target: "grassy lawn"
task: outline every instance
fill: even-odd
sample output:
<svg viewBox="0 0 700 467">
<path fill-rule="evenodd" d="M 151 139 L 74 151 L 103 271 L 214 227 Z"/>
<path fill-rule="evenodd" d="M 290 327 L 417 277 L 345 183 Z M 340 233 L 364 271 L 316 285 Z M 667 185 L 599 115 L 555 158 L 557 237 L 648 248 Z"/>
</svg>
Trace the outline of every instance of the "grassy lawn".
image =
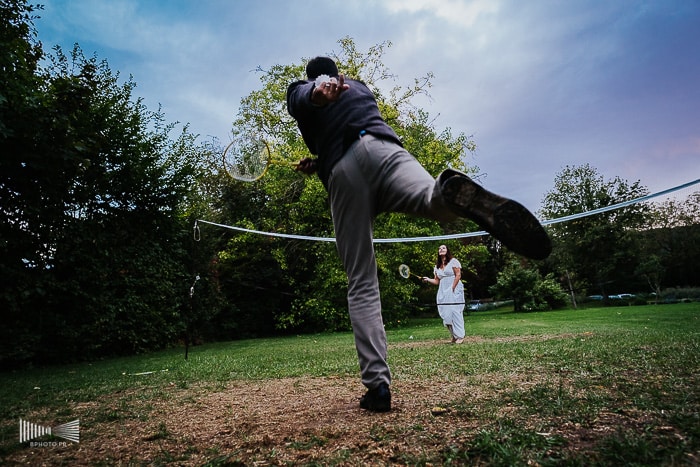
<svg viewBox="0 0 700 467">
<path fill-rule="evenodd" d="M 466 318 L 467 340 L 460 346 L 446 344 L 448 335 L 438 319 L 415 320 L 388 332 L 396 409 L 390 415 L 368 414 L 356 408 L 352 396 L 334 396 L 333 388 L 342 387 L 349 394 L 362 395 L 351 333 L 311 335 L 210 344 L 191 348 L 187 361 L 181 348 L 132 357 L 0 374 L 0 463 L 5 465 L 36 464 L 58 465 L 93 464 L 174 465 L 361 465 L 365 463 L 415 465 L 470 464 L 499 465 L 700 465 L 700 304 L 690 303 L 516 314 L 506 311 L 473 312 Z M 284 401 L 268 401 L 271 409 L 248 408 L 247 426 L 256 426 L 245 433 L 232 407 L 239 403 L 236 390 L 276 395 L 271 387 L 300 388 L 310 380 L 313 384 L 285 402 L 300 403 L 294 424 L 276 423 L 264 437 L 264 417 L 283 417 Z M 50 427 L 80 418 L 81 442 L 40 448 L 18 443 L 19 418 Z M 215 433 L 204 442 L 194 433 L 180 434 L 175 427 L 176 409 L 188 406 L 231 415 L 223 423 L 230 434 L 224 441 Z M 147 433 L 120 447 L 113 433 L 126 437 L 142 428 Z M 314 384 L 331 395 L 318 401 Z M 329 421 L 313 418 L 327 410 Z M 195 431 L 206 431 L 199 421 Z M 219 408 L 211 399 L 224 400 Z"/>
</svg>

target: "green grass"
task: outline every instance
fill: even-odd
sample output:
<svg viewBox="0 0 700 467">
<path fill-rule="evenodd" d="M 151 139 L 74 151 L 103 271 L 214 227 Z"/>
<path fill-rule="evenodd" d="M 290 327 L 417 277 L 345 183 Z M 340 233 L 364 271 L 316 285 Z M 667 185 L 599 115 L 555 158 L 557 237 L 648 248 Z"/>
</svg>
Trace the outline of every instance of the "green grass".
<svg viewBox="0 0 700 467">
<path fill-rule="evenodd" d="M 436 385 L 457 379 L 480 389 L 478 396 L 448 395 L 439 403 L 450 408 L 453 418 L 479 421 L 479 429 L 458 431 L 439 452 L 404 454 L 395 462 L 416 465 L 452 463 L 499 465 L 525 465 L 527 460 L 544 465 L 672 465 L 700 463 L 700 304 L 690 303 L 516 314 L 502 311 L 476 312 L 467 316 L 467 341 L 459 346 L 441 345 L 448 335 L 438 319 L 415 320 L 387 333 L 390 346 L 389 358 L 395 382 L 414 381 Z M 352 335 L 348 332 L 209 344 L 191 348 L 187 361 L 181 348 L 137 356 L 80 364 L 31 369 L 0 374 L 0 456 L 10 455 L 23 448 L 17 441 L 17 420 L 35 412 L 51 413 L 53 418 L 65 421 L 75 414 L 73 406 L 123 392 L 119 404 L 99 405 L 91 410 L 89 423 L 106 423 L 129 419 L 148 419 L 150 401 L 167 400 L 171 385 L 184 389 L 194 386 L 220 392 L 230 381 L 322 376 L 359 377 Z M 432 436 L 422 420 L 415 420 L 404 431 L 377 426 L 369 438 L 382 444 L 419 431 L 427 440 Z M 610 432 L 587 443 L 584 450 L 573 445 L 570 439 L 579 439 L 606 417 L 612 420 Z M 325 440 L 315 435 L 290 441 L 290 449 L 323 448 Z M 335 452 L 320 464 L 343 463 L 353 452 Z M 153 439 L 167 438 L 168 430 L 164 424 L 153 434 Z M 211 465 L 226 465 L 227 454 L 210 458 Z"/>
</svg>

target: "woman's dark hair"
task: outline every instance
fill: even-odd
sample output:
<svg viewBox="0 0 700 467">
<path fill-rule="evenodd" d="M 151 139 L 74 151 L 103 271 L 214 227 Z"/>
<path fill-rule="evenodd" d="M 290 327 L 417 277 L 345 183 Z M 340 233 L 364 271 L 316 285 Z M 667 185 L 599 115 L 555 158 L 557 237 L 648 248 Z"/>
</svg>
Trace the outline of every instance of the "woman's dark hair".
<svg viewBox="0 0 700 467">
<path fill-rule="evenodd" d="M 448 246 L 446 245 L 445 244 L 446 250 L 446 255 L 445 253 L 444 263 L 439 253 L 437 254 L 436 265 L 437 268 L 440 268 L 448 263 L 453 257 L 451 252 Z"/>
</svg>

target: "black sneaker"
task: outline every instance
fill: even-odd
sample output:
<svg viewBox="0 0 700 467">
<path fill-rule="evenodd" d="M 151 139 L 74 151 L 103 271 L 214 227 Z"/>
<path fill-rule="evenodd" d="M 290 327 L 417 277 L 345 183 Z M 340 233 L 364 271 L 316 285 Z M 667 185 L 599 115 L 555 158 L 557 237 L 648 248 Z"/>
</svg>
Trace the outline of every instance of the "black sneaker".
<svg viewBox="0 0 700 467">
<path fill-rule="evenodd" d="M 552 247 L 550 239 L 543 227 L 532 213 L 519 203 L 490 192 L 472 180 L 466 175 L 450 169 L 442 173 L 439 180 L 442 194 L 448 206 L 457 214 L 475 221 L 482 229 L 488 232 L 514 252 L 529 258 L 540 260 L 547 258 L 551 252 Z"/>
<path fill-rule="evenodd" d="M 391 410 L 391 393 L 389 387 L 386 383 L 381 383 L 378 387 L 368 390 L 364 396 L 360 400 L 360 408 L 374 412 L 387 412 Z"/>
</svg>

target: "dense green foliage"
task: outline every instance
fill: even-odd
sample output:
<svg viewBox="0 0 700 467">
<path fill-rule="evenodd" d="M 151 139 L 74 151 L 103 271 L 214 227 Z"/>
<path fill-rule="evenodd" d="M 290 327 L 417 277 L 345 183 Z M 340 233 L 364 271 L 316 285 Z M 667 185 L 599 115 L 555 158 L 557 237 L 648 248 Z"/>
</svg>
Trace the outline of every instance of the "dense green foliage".
<svg viewBox="0 0 700 467">
<path fill-rule="evenodd" d="M 497 298 L 512 298 L 514 305 L 514 311 L 537 311 L 564 308 L 567 303 L 567 296 L 559 283 L 554 279 L 552 273 L 542 279 L 540 272 L 534 268 L 524 268 L 518 261 L 512 260 L 499 274 L 496 282 L 490 289 Z"/>
<path fill-rule="evenodd" d="M 642 236 L 644 254 L 639 260 L 635 274 L 644 279 L 652 291 L 659 293 L 664 288 L 671 286 L 687 287 L 700 285 L 700 191 L 695 191 L 682 200 L 672 198 L 652 206 L 649 221 L 649 227 Z"/>
<path fill-rule="evenodd" d="M 34 10 L 18 1 L 2 3 L 0 90 L 0 192 L 3 220 L 0 228 L 1 284 L 0 304 L 5 320 L 0 337 L 0 364 L 28 361 L 60 361 L 161 348 L 184 331 L 182 315 L 185 309 L 187 284 L 189 280 L 187 232 L 181 209 L 184 199 L 191 197 L 197 171 L 194 138 L 185 130 L 174 142 L 168 138 L 173 126 L 164 124 L 162 114 L 150 112 L 132 96 L 133 82 L 120 85 L 105 63 L 85 57 L 77 46 L 68 57 L 58 48 L 53 55 L 45 57 L 35 40 L 30 21 Z"/>
</svg>

